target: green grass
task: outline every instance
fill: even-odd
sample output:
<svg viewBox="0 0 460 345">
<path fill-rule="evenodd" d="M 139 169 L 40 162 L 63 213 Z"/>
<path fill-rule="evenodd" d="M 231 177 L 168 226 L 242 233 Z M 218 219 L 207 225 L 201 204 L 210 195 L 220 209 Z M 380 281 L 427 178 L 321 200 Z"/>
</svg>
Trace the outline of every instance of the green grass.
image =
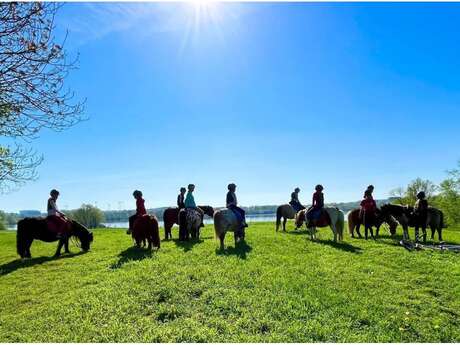
<svg viewBox="0 0 460 345">
<path fill-rule="evenodd" d="M 32 249 L 33 260 L 19 262 L 15 253 L 15 233 L 0 232 L 0 342 L 266 342 L 460 342 L 460 253 L 430 251 L 408 252 L 386 236 L 376 241 L 352 239 L 346 234 L 343 245 L 330 242 L 333 233 L 328 229 L 321 229 L 318 242 L 310 242 L 305 234 L 291 230 L 286 233 L 275 233 L 272 223 L 255 223 L 247 230 L 247 243 L 234 249 L 232 233 L 226 239 L 227 250 L 219 253 L 211 225 L 205 228 L 202 242 L 185 244 L 175 241 L 163 241 L 161 251 L 151 253 L 133 248 L 130 238 L 122 230 L 96 230 L 92 251 L 81 255 L 78 248 L 71 246 L 73 254 L 52 260 L 56 244 L 34 242 Z M 450 242 L 460 243 L 460 230 L 448 228 L 444 238 Z M 172 235 L 177 238 L 177 228 Z"/>
</svg>

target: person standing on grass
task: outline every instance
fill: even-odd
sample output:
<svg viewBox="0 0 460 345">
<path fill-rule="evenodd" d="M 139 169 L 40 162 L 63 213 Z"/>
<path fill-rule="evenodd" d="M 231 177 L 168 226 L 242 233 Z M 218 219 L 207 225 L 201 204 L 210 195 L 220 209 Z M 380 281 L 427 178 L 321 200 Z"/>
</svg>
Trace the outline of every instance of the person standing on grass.
<svg viewBox="0 0 460 345">
<path fill-rule="evenodd" d="M 246 222 L 245 215 L 245 211 L 241 208 L 237 206 L 237 198 L 235 193 L 236 191 L 236 184 L 232 183 L 231 182 L 228 186 L 228 192 L 226 198 L 226 207 L 231 210 L 232 210 L 239 222 L 243 228 L 248 227 L 248 225 Z"/>
<path fill-rule="evenodd" d="M 375 219 L 377 207 L 376 203 L 372 196 L 371 191 L 366 190 L 364 195 L 364 199 L 360 202 L 360 213 L 362 213 L 362 217 L 361 220 L 365 227 L 365 237 L 367 240 L 368 232 L 370 229 L 370 231 L 373 238 L 372 227 L 375 223 Z"/>
<path fill-rule="evenodd" d="M 420 191 L 416 196 L 417 200 L 414 206 L 415 226 L 415 240 L 417 244 L 419 241 L 419 229 L 421 226 L 424 239 L 426 242 L 426 231 L 428 216 L 428 202 L 424 191 Z"/>
<path fill-rule="evenodd" d="M 143 216 L 147 214 L 147 212 L 145 208 L 145 201 L 142 197 L 142 192 L 138 190 L 133 191 L 133 196 L 136 200 L 136 214 L 133 215 L 129 217 L 129 228 L 127 232 L 127 234 L 131 234 L 134 223 L 137 218 Z"/>
<path fill-rule="evenodd" d="M 185 201 L 184 203 L 186 190 L 185 186 L 180 188 L 180 193 L 177 197 L 177 206 L 179 209 L 180 210 L 184 208 L 185 208 Z"/>
<path fill-rule="evenodd" d="M 184 205 L 186 209 L 191 209 L 195 210 L 199 212 L 201 216 L 201 222 L 200 227 L 204 227 L 203 221 L 204 215 L 204 211 L 196 205 L 193 194 L 194 188 L 195 190 L 195 185 L 193 184 L 189 184 L 188 187 L 188 191 L 185 198 Z"/>
</svg>

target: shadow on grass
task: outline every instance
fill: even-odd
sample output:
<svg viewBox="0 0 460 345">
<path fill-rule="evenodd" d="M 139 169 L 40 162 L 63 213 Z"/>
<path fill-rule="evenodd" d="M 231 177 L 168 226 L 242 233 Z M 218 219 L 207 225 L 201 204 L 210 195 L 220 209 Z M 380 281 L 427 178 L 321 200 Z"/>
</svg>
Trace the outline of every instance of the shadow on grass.
<svg viewBox="0 0 460 345">
<path fill-rule="evenodd" d="M 173 239 L 173 241 L 177 247 L 182 249 L 184 251 L 182 252 L 187 252 L 193 249 L 194 246 L 203 242 L 204 242 L 204 238 L 199 238 L 201 239 L 192 239 L 184 241 L 177 239 Z"/>
<path fill-rule="evenodd" d="M 285 231 L 278 231 L 278 233 L 289 235 L 304 235 L 308 234 L 307 230 L 303 229 L 295 229 L 293 230 L 288 230 L 284 232 Z"/>
<path fill-rule="evenodd" d="M 30 267 L 52 261 L 58 260 L 75 257 L 86 253 L 82 251 L 81 252 L 64 254 L 58 257 L 50 256 L 52 257 L 47 257 L 43 256 L 29 259 L 17 259 L 5 264 L 0 266 L 0 276 L 3 276 L 13 272 L 19 269 Z"/>
<path fill-rule="evenodd" d="M 219 249 L 216 249 L 216 254 L 222 256 L 229 256 L 233 255 L 245 260 L 246 258 L 247 260 L 247 255 L 252 249 L 252 247 L 244 240 L 240 240 L 236 245 L 236 247 L 232 247 L 230 246 L 223 250 Z"/>
<path fill-rule="evenodd" d="M 121 252 L 118 256 L 118 261 L 110 266 L 111 269 L 117 269 L 121 268 L 124 264 L 130 261 L 140 261 L 149 258 L 151 258 L 153 254 L 153 250 L 151 250 L 144 248 L 139 248 L 135 246 L 133 246 Z"/>
<path fill-rule="evenodd" d="M 361 254 L 363 248 L 355 246 L 349 243 L 343 242 L 335 242 L 332 240 L 328 240 L 316 239 L 314 242 L 330 246 L 334 248 L 353 253 L 357 254 Z"/>
</svg>

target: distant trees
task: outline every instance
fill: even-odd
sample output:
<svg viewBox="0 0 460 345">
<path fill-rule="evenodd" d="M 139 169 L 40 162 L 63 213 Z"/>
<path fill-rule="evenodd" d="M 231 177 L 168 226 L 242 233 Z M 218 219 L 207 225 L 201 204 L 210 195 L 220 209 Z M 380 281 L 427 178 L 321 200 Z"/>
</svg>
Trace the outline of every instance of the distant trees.
<svg viewBox="0 0 460 345">
<path fill-rule="evenodd" d="M 416 179 L 410 182 L 406 188 L 402 187 L 399 187 L 391 191 L 390 192 L 390 196 L 397 202 L 402 205 L 410 204 L 410 205 L 414 204 L 416 200 L 416 196 L 419 191 L 424 191 L 429 201 L 432 201 L 438 188 L 432 181 L 428 180 L 424 180 L 420 178 L 416 178 Z"/>
<path fill-rule="evenodd" d="M 69 60 L 61 42 L 57 43 L 53 35 L 55 16 L 60 5 L 56 3 L 28 2 L 0 2 L 0 137 L 15 140 L 19 138 L 28 140 L 36 138 L 39 131 L 44 127 L 57 131 L 63 130 L 82 120 L 83 105 L 82 101 L 74 101 L 74 93 L 64 88 L 64 80 L 70 71 L 76 67 L 76 60 Z M 6 191 L 36 177 L 36 167 L 42 162 L 42 158 L 33 151 L 15 142 L 10 145 L 0 144 L 0 191 Z"/>
<path fill-rule="evenodd" d="M 447 178 L 438 185 L 435 184 L 431 181 L 418 178 L 412 181 L 406 188 L 400 187 L 391 191 L 390 194 L 395 202 L 404 205 L 413 205 L 416 200 L 416 194 L 420 191 L 425 191 L 430 204 L 443 210 L 448 224 L 460 224 L 460 161 L 459 161 L 456 169 L 450 170 L 447 173 Z"/>
<path fill-rule="evenodd" d="M 104 214 L 101 210 L 94 206 L 87 204 L 83 204 L 79 209 L 67 212 L 67 214 L 70 218 L 74 219 L 79 222 L 85 226 L 89 228 L 94 228 L 98 227 L 103 223 L 105 219 Z"/>
</svg>

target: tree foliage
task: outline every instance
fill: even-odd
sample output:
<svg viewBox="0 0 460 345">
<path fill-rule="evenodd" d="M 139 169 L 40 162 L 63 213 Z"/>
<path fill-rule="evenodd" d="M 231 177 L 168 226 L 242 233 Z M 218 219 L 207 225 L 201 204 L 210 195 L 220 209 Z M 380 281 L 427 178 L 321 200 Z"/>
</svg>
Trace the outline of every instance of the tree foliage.
<svg viewBox="0 0 460 345">
<path fill-rule="evenodd" d="M 429 201 L 432 201 L 438 189 L 438 186 L 430 180 L 424 180 L 420 178 L 416 178 L 416 179 L 410 182 L 406 188 L 402 187 L 399 187 L 390 191 L 391 197 L 398 203 L 402 205 L 413 205 L 417 199 L 416 196 L 419 191 L 424 191 Z"/>
<path fill-rule="evenodd" d="M 64 47 L 65 38 L 59 44 L 53 35 L 55 17 L 60 5 L 55 3 L 21 2 L 1 2 L 0 7 L 0 136 L 16 139 L 30 140 L 36 138 L 40 130 L 44 128 L 61 131 L 81 121 L 83 112 L 83 102 L 75 100 L 73 92 L 65 88 L 64 81 L 70 71 L 76 67 L 76 58 L 70 61 Z M 19 185 L 36 177 L 35 169 L 43 159 L 30 150 L 16 143 L 14 147 L 0 145 L 0 187 Z"/>
<path fill-rule="evenodd" d="M 89 228 L 95 228 L 101 225 L 102 222 L 104 222 L 104 214 L 100 209 L 89 204 L 83 204 L 79 209 L 68 212 L 67 215 Z"/>
</svg>

